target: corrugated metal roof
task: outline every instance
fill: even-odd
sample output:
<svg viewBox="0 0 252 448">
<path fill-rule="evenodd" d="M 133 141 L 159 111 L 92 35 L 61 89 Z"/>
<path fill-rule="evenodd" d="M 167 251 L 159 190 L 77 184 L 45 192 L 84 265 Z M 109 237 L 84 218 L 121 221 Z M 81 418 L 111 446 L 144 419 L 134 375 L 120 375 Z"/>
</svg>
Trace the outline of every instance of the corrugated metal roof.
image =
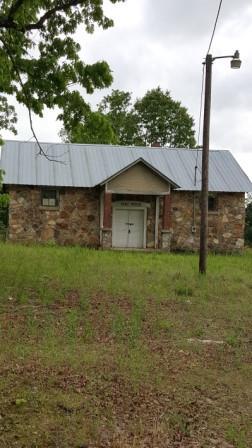
<svg viewBox="0 0 252 448">
<path fill-rule="evenodd" d="M 198 166 L 196 187 L 194 183 L 194 174 L 197 154 L 197 150 L 161 148 L 128 147 L 105 145 L 42 143 L 43 150 L 56 162 L 49 161 L 43 156 L 38 155 L 39 150 L 35 142 L 6 141 L 2 149 L 0 167 L 5 171 L 4 184 L 83 187 L 93 187 L 102 183 L 115 174 L 141 158 L 165 176 L 179 186 L 181 190 L 198 191 L 201 186 L 201 151 L 198 151 Z M 226 151 L 215 150 L 210 152 L 209 173 L 209 191 L 238 192 L 247 192 L 252 191 L 252 184 L 230 152 Z"/>
</svg>

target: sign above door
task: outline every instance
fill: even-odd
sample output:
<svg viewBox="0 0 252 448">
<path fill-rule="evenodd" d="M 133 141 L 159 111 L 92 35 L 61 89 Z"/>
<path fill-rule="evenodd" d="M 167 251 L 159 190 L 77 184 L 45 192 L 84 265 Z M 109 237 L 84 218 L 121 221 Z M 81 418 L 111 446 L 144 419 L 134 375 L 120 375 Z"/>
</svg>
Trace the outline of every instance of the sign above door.
<svg viewBox="0 0 252 448">
<path fill-rule="evenodd" d="M 116 201 L 112 203 L 113 207 L 131 208 L 135 207 L 136 208 L 150 208 L 151 204 L 146 202 L 132 201 Z"/>
</svg>

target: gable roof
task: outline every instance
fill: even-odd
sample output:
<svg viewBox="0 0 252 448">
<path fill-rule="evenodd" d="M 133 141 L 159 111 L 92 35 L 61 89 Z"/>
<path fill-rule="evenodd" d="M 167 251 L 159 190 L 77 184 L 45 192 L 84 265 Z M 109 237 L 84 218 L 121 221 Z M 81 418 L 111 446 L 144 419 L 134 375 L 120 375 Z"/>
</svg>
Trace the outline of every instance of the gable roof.
<svg viewBox="0 0 252 448">
<path fill-rule="evenodd" d="M 1 152 L 0 168 L 5 171 L 4 184 L 52 186 L 58 187 L 62 186 L 77 187 L 93 187 L 98 185 L 123 170 L 130 165 L 135 163 L 140 159 L 173 183 L 179 186 L 179 190 L 194 191 L 199 191 L 201 187 L 201 159 L 202 151 L 198 151 L 198 160 L 197 181 L 194 186 L 194 178 L 197 150 L 161 148 L 129 147 L 105 145 L 47 143 L 41 144 L 45 152 L 52 158 L 62 163 L 48 161 L 44 156 L 38 155 L 38 148 L 35 142 L 6 141 Z M 247 192 L 252 191 L 252 183 L 229 151 L 210 150 L 209 167 L 209 190 L 213 192 Z"/>
<path fill-rule="evenodd" d="M 144 164 L 144 165 L 159 176 L 168 183 L 172 185 L 173 187 L 178 188 L 179 188 L 179 185 L 178 185 L 172 180 L 167 177 L 163 173 L 156 169 L 156 168 L 141 157 L 140 158 L 133 162 L 128 165 L 121 170 L 117 172 L 108 178 L 106 178 L 102 183 L 101 181 L 101 185 L 103 185 L 108 182 L 109 182 L 120 175 L 121 174 L 140 163 Z"/>
</svg>

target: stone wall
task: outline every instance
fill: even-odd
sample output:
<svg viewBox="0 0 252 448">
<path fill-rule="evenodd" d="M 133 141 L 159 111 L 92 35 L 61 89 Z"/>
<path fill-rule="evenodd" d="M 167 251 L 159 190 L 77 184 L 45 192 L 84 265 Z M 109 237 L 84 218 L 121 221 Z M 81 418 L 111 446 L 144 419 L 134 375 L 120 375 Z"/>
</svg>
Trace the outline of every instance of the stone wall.
<svg viewBox="0 0 252 448">
<path fill-rule="evenodd" d="M 93 247 L 98 247 L 100 242 L 99 189 L 62 188 L 59 192 L 59 206 L 54 208 L 46 207 L 41 207 L 41 189 L 36 187 L 20 186 L 14 186 L 9 188 L 10 199 L 9 216 L 9 240 L 19 242 L 45 242 L 52 241 L 62 245 L 72 245 L 76 244 Z"/>
<path fill-rule="evenodd" d="M 53 241 L 61 245 L 75 244 L 93 247 L 100 247 L 100 192 L 99 188 L 90 189 L 72 188 L 60 188 L 60 195 L 59 206 L 54 209 L 41 206 L 41 189 L 36 187 L 20 186 L 13 186 L 9 188 L 10 197 L 9 220 L 9 240 L 20 242 L 42 242 Z M 163 198 L 160 197 L 159 225 L 158 234 L 158 248 L 164 248 L 164 242 L 167 249 L 187 251 L 196 251 L 199 247 L 200 214 L 198 193 L 173 191 L 171 195 L 172 221 L 171 231 L 164 237 L 162 230 L 163 222 Z M 217 198 L 217 210 L 209 213 L 209 248 L 215 251 L 237 251 L 242 249 L 244 244 L 244 228 L 245 216 L 244 193 L 218 193 Z M 155 248 L 155 229 L 156 197 L 140 195 L 113 195 L 112 201 L 135 201 L 148 203 L 147 214 L 147 248 Z M 104 246 L 111 247 L 111 235 L 103 234 Z M 195 220 L 194 218 L 193 205 L 195 201 Z M 191 228 L 195 225 L 195 233 Z"/>
<path fill-rule="evenodd" d="M 210 249 L 217 252 L 222 251 L 227 252 L 238 251 L 242 249 L 244 244 L 245 208 L 244 193 L 219 193 L 217 196 L 217 210 L 209 213 L 209 239 L 208 244 Z M 199 193 L 172 191 L 172 229 L 171 250 L 186 250 L 195 251 L 199 249 L 200 229 L 200 198 Z M 193 204 L 195 200 L 195 221 L 193 218 L 194 214 L 193 209 Z M 193 223 L 195 226 L 195 232 L 192 231 Z"/>
</svg>

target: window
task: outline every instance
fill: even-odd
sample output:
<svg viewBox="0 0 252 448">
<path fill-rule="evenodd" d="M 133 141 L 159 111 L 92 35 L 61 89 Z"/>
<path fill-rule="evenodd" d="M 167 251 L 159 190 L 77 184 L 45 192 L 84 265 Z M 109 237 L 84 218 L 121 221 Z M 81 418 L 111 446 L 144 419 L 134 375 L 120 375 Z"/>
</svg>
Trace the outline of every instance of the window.
<svg viewBox="0 0 252 448">
<path fill-rule="evenodd" d="M 41 205 L 47 207 L 57 207 L 59 204 L 59 198 L 58 191 L 55 189 L 44 189 L 42 190 L 41 201 Z"/>
<path fill-rule="evenodd" d="M 213 194 L 209 194 L 208 199 L 208 208 L 209 212 L 217 211 L 217 196 Z"/>
</svg>

